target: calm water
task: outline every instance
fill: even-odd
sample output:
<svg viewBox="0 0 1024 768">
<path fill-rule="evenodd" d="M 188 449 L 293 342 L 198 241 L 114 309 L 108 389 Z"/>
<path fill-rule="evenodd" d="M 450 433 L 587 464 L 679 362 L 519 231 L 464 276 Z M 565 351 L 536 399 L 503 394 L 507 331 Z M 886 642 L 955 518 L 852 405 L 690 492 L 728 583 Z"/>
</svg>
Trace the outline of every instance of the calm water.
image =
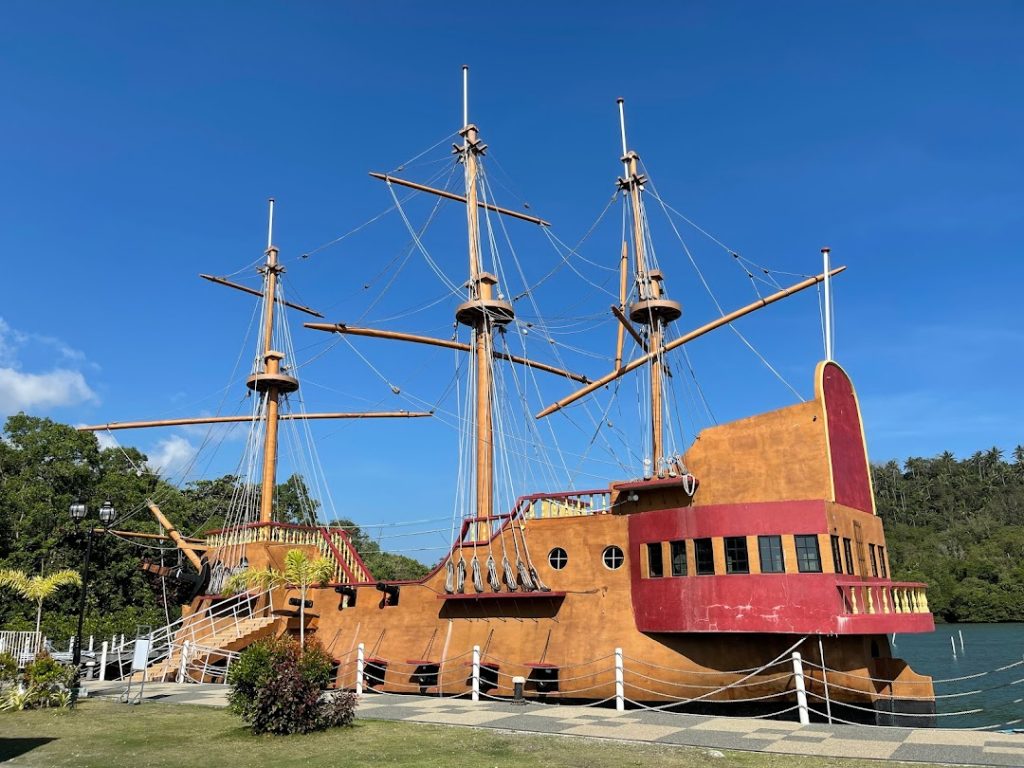
<svg viewBox="0 0 1024 768">
<path fill-rule="evenodd" d="M 1024 659 L 1024 623 L 1005 624 L 939 624 L 932 634 L 896 635 L 891 655 L 905 660 L 918 672 L 933 676 L 938 712 L 947 713 L 979 709 L 985 710 L 975 714 L 938 717 L 939 727 L 972 727 L 1003 723 L 1024 718 L 1024 663 L 999 673 L 992 670 Z M 968 680 L 945 682 L 940 681 L 976 674 L 981 672 L 990 674 Z M 982 693 L 946 698 L 941 696 L 956 693 L 965 693 L 978 690 Z M 1022 728 L 1024 723 L 1017 723 L 1007 727 Z M 955 640 L 955 655 L 950 641 Z M 962 650 L 959 632 L 963 634 Z"/>
</svg>

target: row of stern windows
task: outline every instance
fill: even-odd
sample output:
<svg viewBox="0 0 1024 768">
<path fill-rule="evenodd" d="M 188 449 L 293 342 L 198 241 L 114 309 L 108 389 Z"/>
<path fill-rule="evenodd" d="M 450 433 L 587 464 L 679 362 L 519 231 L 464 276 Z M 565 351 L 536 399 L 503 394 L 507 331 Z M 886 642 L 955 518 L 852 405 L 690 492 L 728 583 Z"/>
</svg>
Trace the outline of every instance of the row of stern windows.
<svg viewBox="0 0 1024 768">
<path fill-rule="evenodd" d="M 693 575 L 742 574 L 757 573 L 821 573 L 823 569 L 818 536 L 814 534 L 797 534 L 792 536 L 774 535 L 724 537 L 720 539 L 705 538 L 646 543 L 641 549 L 642 574 L 645 578 L 680 577 Z M 831 540 L 833 573 L 867 576 L 868 560 L 864 560 L 855 571 L 852 539 L 832 535 Z M 869 543 L 871 577 L 887 578 L 888 571 L 884 547 Z M 717 541 L 722 555 L 716 561 L 715 552 Z M 863 550 L 863 544 L 858 544 L 858 549 Z"/>
</svg>

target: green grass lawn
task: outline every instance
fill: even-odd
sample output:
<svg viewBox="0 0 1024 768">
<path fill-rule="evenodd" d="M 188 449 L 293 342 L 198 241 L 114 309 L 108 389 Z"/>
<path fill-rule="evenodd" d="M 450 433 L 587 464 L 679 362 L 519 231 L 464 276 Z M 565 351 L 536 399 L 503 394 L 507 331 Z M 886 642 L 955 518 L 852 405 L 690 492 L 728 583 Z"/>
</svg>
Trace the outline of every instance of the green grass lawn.
<svg viewBox="0 0 1024 768">
<path fill-rule="evenodd" d="M 110 701 L 83 701 L 75 711 L 49 710 L 0 714 L 0 762 L 7 766 L 93 766 L 97 768 L 179 768 L 202 765 L 226 768 L 350 767 L 391 766 L 493 768 L 627 768 L 632 765 L 672 768 L 744 766 L 761 768 L 878 767 L 878 761 L 857 761 L 732 752 L 716 758 L 706 749 L 632 744 L 532 734 L 521 734 L 359 719 L 353 727 L 302 736 L 253 736 L 241 727 L 240 720 L 223 709 L 174 704 L 146 703 L 133 708 Z"/>
</svg>

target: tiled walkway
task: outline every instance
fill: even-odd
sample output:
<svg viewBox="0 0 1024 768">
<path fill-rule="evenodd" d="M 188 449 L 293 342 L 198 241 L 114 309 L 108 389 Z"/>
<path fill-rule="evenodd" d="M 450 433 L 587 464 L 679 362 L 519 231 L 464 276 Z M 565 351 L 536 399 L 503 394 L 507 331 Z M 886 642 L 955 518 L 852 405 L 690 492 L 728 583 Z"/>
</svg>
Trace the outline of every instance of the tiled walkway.
<svg viewBox="0 0 1024 768">
<path fill-rule="evenodd" d="M 436 724 L 691 746 L 728 750 L 746 750 L 831 757 L 869 758 L 981 766 L 1024 766 L 1024 735 L 944 729 L 921 729 L 815 724 L 802 726 L 794 722 L 725 717 L 715 717 L 636 710 L 619 713 L 614 710 L 551 704 L 528 704 L 521 707 L 505 701 L 481 701 L 477 703 L 462 699 L 370 694 L 363 697 L 358 709 L 358 717 Z M 203 685 L 146 684 L 145 699 L 223 707 L 227 700 L 224 686 Z M 118 696 L 124 688 L 109 683 L 91 683 L 89 695 Z"/>
</svg>

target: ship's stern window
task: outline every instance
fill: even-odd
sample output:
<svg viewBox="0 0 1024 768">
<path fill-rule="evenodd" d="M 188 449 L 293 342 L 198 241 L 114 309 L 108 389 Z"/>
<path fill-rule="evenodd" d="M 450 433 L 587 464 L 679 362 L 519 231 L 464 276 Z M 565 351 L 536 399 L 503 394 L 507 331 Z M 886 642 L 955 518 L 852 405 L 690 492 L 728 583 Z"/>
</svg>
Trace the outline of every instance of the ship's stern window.
<svg viewBox="0 0 1024 768">
<path fill-rule="evenodd" d="M 832 557 L 833 559 L 834 573 L 839 574 L 843 574 L 843 567 L 839 539 L 838 535 L 831 535 L 831 541 Z"/>
<path fill-rule="evenodd" d="M 817 535 L 809 534 L 811 535 L 794 535 L 798 572 L 809 573 L 820 573 L 822 570 Z"/>
<path fill-rule="evenodd" d="M 747 542 L 745 537 L 725 537 L 724 541 L 726 558 L 726 572 L 732 574 L 749 574 L 749 560 L 747 546 Z"/>
<path fill-rule="evenodd" d="M 760 559 L 760 569 L 762 573 L 783 573 L 785 569 L 782 545 L 781 536 L 777 535 L 758 536 L 759 553 Z"/>
<path fill-rule="evenodd" d="M 877 578 L 879 574 L 877 557 L 876 554 L 876 545 L 872 544 L 869 544 L 870 561 L 871 565 L 872 576 Z"/>
<path fill-rule="evenodd" d="M 854 575 L 854 568 L 852 550 L 852 544 L 851 539 L 843 537 L 843 543 L 846 566 L 846 573 L 850 575 Z"/>
<path fill-rule="evenodd" d="M 687 557 L 685 541 L 672 541 L 670 544 L 670 549 L 672 576 L 676 577 L 687 575 Z"/>
<path fill-rule="evenodd" d="M 603 564 L 610 570 L 616 570 L 620 568 L 624 561 L 624 555 L 622 549 L 614 545 L 606 547 L 602 555 Z"/>
<path fill-rule="evenodd" d="M 647 552 L 648 574 L 649 578 L 658 578 L 663 577 L 664 573 L 663 563 L 662 546 L 660 542 L 646 544 Z"/>
<path fill-rule="evenodd" d="M 549 552 L 548 561 L 551 568 L 555 570 L 561 570 L 566 566 L 568 559 L 566 551 L 560 547 L 556 547 Z"/>
<path fill-rule="evenodd" d="M 696 575 L 713 575 L 715 572 L 712 542 L 710 538 L 694 539 L 694 552 Z"/>
<path fill-rule="evenodd" d="M 878 546 L 878 556 L 881 575 L 882 578 L 888 578 L 886 559 L 885 552 L 885 548 L 881 546 Z"/>
</svg>

